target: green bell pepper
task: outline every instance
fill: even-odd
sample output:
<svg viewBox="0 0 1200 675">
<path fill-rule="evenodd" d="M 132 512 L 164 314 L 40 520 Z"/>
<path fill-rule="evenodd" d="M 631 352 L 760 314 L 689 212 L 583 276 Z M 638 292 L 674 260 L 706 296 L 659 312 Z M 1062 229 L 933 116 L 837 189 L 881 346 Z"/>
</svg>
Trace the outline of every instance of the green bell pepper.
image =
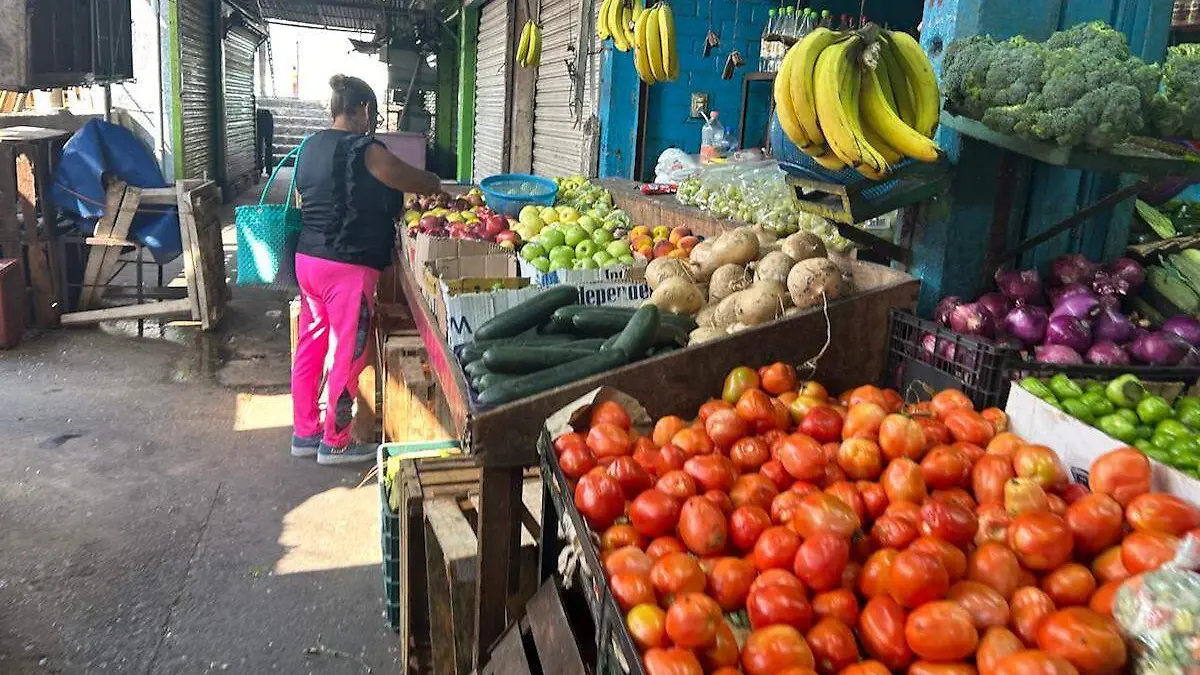
<svg viewBox="0 0 1200 675">
<path fill-rule="evenodd" d="M 1123 408 L 1133 408 L 1146 395 L 1146 391 L 1136 376 L 1129 374 L 1124 374 L 1114 379 L 1106 386 L 1105 393 L 1109 400 L 1116 406 Z"/>
<path fill-rule="evenodd" d="M 1086 402 L 1079 398 L 1066 398 L 1061 401 L 1063 410 L 1073 417 L 1090 424 L 1094 418 L 1092 413 Z"/>
<path fill-rule="evenodd" d="M 1094 381 L 1089 381 L 1083 386 L 1085 394 L 1097 393 L 1103 396 L 1104 392 L 1104 385 Z"/>
<path fill-rule="evenodd" d="M 1060 373 L 1055 375 L 1049 380 L 1047 385 L 1049 388 L 1060 401 L 1079 398 L 1083 395 L 1083 391 L 1081 387 L 1064 374 Z"/>
<path fill-rule="evenodd" d="M 1114 413 L 1100 418 L 1095 422 L 1095 426 L 1105 433 L 1126 443 L 1133 443 L 1137 438 L 1137 432 L 1136 425 Z"/>
<path fill-rule="evenodd" d="M 1115 410 L 1113 414 L 1136 426 L 1142 422 L 1133 409 L 1122 408 Z"/>
<path fill-rule="evenodd" d="M 1094 419 L 1114 413 L 1115 409 L 1113 405 L 1104 395 L 1102 391 L 1089 391 L 1084 394 L 1080 400 L 1086 403 Z"/>
<path fill-rule="evenodd" d="M 1019 386 L 1027 391 L 1036 397 L 1040 399 L 1046 400 L 1054 398 L 1054 393 L 1043 383 L 1035 377 L 1030 376 L 1023 379 L 1019 382 Z"/>
<path fill-rule="evenodd" d="M 1186 426 L 1195 431 L 1200 431 L 1200 404 L 1193 404 L 1191 405 L 1177 405 L 1175 417 Z"/>
<path fill-rule="evenodd" d="M 1144 449 L 1138 448 L 1145 454 L 1152 459 L 1167 464 L 1172 464 L 1172 456 L 1170 450 L 1152 445 Z"/>
<path fill-rule="evenodd" d="M 1137 437 L 1139 439 L 1148 440 L 1152 438 L 1153 432 L 1153 428 L 1147 425 L 1139 425 L 1136 427 Z"/>
<path fill-rule="evenodd" d="M 1195 437 L 1177 441 L 1170 447 L 1169 452 L 1173 461 L 1171 463 L 1176 467 L 1194 469 L 1200 466 L 1200 441 Z"/>
<path fill-rule="evenodd" d="M 1136 439 L 1133 444 L 1137 449 L 1148 456 L 1153 456 L 1153 453 L 1159 452 L 1147 439 Z"/>
<path fill-rule="evenodd" d="M 1142 398 L 1136 405 L 1136 411 L 1141 421 L 1148 425 L 1153 425 L 1158 423 L 1171 417 L 1174 412 L 1170 405 L 1163 397 L 1155 395 L 1149 395 Z"/>
<path fill-rule="evenodd" d="M 1155 431 L 1150 438 L 1150 442 L 1154 447 L 1165 450 L 1170 448 L 1175 443 L 1179 440 L 1174 436 L 1164 432 Z"/>
<path fill-rule="evenodd" d="M 1192 433 L 1187 427 L 1177 420 L 1169 418 L 1160 421 L 1155 428 L 1155 434 L 1164 434 L 1175 440 L 1191 437 Z"/>
<path fill-rule="evenodd" d="M 1196 396 L 1187 395 L 1179 397 L 1176 401 L 1177 408 L 1183 406 L 1181 407 L 1193 406 L 1200 407 L 1200 397 Z"/>
</svg>

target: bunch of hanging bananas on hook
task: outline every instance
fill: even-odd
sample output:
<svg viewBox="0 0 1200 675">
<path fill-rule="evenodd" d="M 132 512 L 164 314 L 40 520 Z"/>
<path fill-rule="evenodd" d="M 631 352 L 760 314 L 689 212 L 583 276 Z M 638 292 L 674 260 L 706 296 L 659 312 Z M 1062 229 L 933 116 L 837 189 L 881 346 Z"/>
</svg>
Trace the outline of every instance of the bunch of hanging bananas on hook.
<svg viewBox="0 0 1200 675">
<path fill-rule="evenodd" d="M 542 40 L 541 29 L 533 20 L 529 20 L 524 25 L 516 54 L 516 59 L 519 66 L 524 67 L 531 67 L 539 65 L 542 48 Z"/>
<path fill-rule="evenodd" d="M 635 66 L 640 78 L 648 84 L 675 81 L 679 74 L 679 63 L 673 15 L 670 6 L 662 2 L 646 9 L 643 0 L 603 0 L 599 12 L 596 26 L 598 38 L 602 41 L 611 38 L 615 48 L 623 53 L 633 49 Z"/>
</svg>

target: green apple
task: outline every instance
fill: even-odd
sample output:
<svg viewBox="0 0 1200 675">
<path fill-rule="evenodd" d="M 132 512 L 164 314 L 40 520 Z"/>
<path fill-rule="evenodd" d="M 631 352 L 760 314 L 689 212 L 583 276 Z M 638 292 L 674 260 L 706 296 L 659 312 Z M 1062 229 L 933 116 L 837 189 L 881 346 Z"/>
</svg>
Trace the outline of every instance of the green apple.
<svg viewBox="0 0 1200 675">
<path fill-rule="evenodd" d="M 589 215 L 581 215 L 577 222 L 583 228 L 590 232 L 594 230 L 598 225 L 597 219 Z"/>
<path fill-rule="evenodd" d="M 592 258 L 598 265 L 603 266 L 614 260 L 614 257 L 604 250 L 600 250 L 593 254 Z"/>
<path fill-rule="evenodd" d="M 537 258 L 546 256 L 546 251 L 544 247 L 535 242 L 530 242 L 524 245 L 520 252 L 521 257 L 527 261 L 531 261 Z"/>
<path fill-rule="evenodd" d="M 611 241 L 606 247 L 606 251 L 615 258 L 619 258 L 623 256 L 632 254 L 632 250 L 629 241 L 624 239 Z"/>
<path fill-rule="evenodd" d="M 540 272 L 545 273 L 549 271 L 552 262 L 545 256 L 541 256 L 530 261 L 534 268 Z"/>
<path fill-rule="evenodd" d="M 634 264 L 635 260 L 631 254 L 627 255 L 623 255 L 618 257 L 618 261 L 622 264 L 626 265 L 630 265 Z"/>
<path fill-rule="evenodd" d="M 599 227 L 593 222 L 586 224 L 578 224 L 588 235 L 590 239 L 591 234 Z"/>
<path fill-rule="evenodd" d="M 607 262 L 603 263 L 602 267 L 606 267 L 615 266 L 623 264 L 618 258 L 611 258 Z"/>
<path fill-rule="evenodd" d="M 548 250 L 552 249 L 558 246 L 562 246 L 565 241 L 565 236 L 563 232 L 557 228 L 547 228 L 538 235 L 537 241 Z"/>
<path fill-rule="evenodd" d="M 594 231 L 591 236 L 592 241 L 599 246 L 605 246 L 614 240 L 614 236 L 611 231 L 601 228 Z"/>
<path fill-rule="evenodd" d="M 565 228 L 564 235 L 564 243 L 568 246 L 574 247 L 582 241 L 589 238 L 588 232 L 578 225 L 569 225 Z"/>
<path fill-rule="evenodd" d="M 578 258 L 589 258 L 598 250 L 596 243 L 591 240 L 585 239 L 578 244 L 575 248 L 575 256 Z"/>
<path fill-rule="evenodd" d="M 527 205 L 520 210 L 518 219 L 521 223 L 525 223 L 529 221 L 533 218 L 537 218 L 540 219 L 540 210 L 538 207 L 531 205 Z"/>
<path fill-rule="evenodd" d="M 569 260 L 550 260 L 548 271 L 551 272 L 559 270 L 571 269 L 573 263 Z"/>
<path fill-rule="evenodd" d="M 550 250 L 548 256 L 552 261 L 559 260 L 570 262 L 576 257 L 575 250 L 570 247 L 563 245 L 559 245 Z"/>
<path fill-rule="evenodd" d="M 551 207 L 543 208 L 539 215 L 544 223 L 551 224 L 559 222 L 559 214 L 555 209 Z"/>
<path fill-rule="evenodd" d="M 598 269 L 600 266 L 597 262 L 590 258 L 583 258 L 575 260 L 574 269 Z"/>
</svg>

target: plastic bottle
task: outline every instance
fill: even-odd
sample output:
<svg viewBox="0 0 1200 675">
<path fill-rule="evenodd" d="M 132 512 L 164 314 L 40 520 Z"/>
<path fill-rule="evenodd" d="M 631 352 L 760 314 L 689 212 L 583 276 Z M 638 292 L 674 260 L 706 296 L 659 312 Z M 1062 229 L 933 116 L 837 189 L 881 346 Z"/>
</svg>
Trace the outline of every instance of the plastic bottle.
<svg viewBox="0 0 1200 675">
<path fill-rule="evenodd" d="M 702 129 L 702 135 L 700 153 L 702 160 L 709 160 L 719 156 L 719 145 L 724 139 L 724 132 L 723 128 L 718 121 L 718 111 L 713 110 Z"/>
<path fill-rule="evenodd" d="M 833 28 L 833 21 L 832 16 L 829 10 L 826 9 L 821 11 L 821 16 L 819 25 L 826 28 L 831 29 Z"/>
<path fill-rule="evenodd" d="M 799 32 L 799 38 L 802 39 L 814 30 L 816 26 L 816 12 L 810 8 L 805 8 Z"/>
<path fill-rule="evenodd" d="M 793 45 L 797 40 L 798 27 L 797 26 L 796 15 L 792 7 L 783 7 L 784 18 L 780 32 L 781 41 L 784 46 L 783 53 L 786 53 L 786 49 Z"/>
<path fill-rule="evenodd" d="M 777 17 L 777 13 L 776 9 L 768 9 L 768 18 L 760 39 L 760 48 L 759 71 L 767 71 L 771 70 L 772 60 L 772 49 L 774 45 L 775 35 L 774 30 Z"/>
</svg>

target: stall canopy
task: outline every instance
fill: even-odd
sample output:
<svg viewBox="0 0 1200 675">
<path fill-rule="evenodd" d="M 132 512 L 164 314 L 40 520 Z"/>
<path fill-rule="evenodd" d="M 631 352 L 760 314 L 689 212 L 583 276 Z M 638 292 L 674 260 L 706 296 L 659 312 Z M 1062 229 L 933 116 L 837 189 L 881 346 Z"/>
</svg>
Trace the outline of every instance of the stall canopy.
<svg viewBox="0 0 1200 675">
<path fill-rule="evenodd" d="M 269 21 L 283 21 L 321 27 L 371 33 L 380 25 L 385 15 L 433 8 L 441 4 L 435 0 L 331 0 L 319 1 L 297 0 L 257 0 L 263 17 Z"/>
</svg>

